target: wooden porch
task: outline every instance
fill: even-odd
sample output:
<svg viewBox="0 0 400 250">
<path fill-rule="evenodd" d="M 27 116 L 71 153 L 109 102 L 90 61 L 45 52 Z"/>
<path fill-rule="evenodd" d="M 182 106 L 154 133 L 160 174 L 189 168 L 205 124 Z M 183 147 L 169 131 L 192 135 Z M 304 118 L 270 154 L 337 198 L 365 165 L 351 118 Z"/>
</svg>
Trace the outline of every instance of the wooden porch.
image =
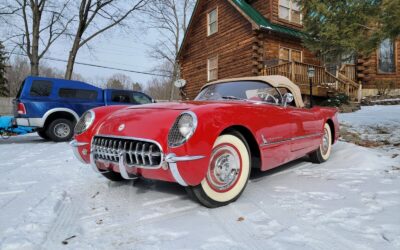
<svg viewBox="0 0 400 250">
<path fill-rule="evenodd" d="M 309 95 L 310 89 L 309 80 L 307 72 L 310 67 L 315 68 L 315 76 L 313 79 L 313 95 L 323 97 L 328 97 L 340 93 L 346 94 L 351 99 L 349 100 L 360 102 L 362 97 L 362 85 L 356 82 L 356 74 L 355 65 L 349 64 L 344 64 L 339 70 L 335 70 L 335 74 L 330 73 L 325 67 L 309 64 L 298 62 L 287 62 L 272 66 L 265 66 L 262 70 L 262 75 L 282 75 L 290 79 L 300 87 L 302 94 Z"/>
</svg>

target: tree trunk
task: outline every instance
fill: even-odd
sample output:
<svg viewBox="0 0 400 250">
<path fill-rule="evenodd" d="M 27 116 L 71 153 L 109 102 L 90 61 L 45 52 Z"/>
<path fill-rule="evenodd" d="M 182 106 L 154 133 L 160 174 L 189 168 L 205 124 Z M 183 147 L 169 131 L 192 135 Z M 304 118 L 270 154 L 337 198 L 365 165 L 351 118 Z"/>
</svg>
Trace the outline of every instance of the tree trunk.
<svg viewBox="0 0 400 250">
<path fill-rule="evenodd" d="M 78 36 L 76 36 L 74 41 L 73 46 L 69 54 L 66 70 L 65 75 L 65 79 L 70 80 L 72 79 L 72 76 L 75 62 L 77 53 L 79 49 L 80 37 Z"/>
<path fill-rule="evenodd" d="M 32 24 L 32 49 L 30 59 L 31 71 L 31 75 L 36 76 L 40 75 L 39 74 L 39 49 L 40 29 L 41 13 L 38 7 L 39 6 L 34 5 L 30 8 L 32 8 L 33 17 Z"/>
</svg>

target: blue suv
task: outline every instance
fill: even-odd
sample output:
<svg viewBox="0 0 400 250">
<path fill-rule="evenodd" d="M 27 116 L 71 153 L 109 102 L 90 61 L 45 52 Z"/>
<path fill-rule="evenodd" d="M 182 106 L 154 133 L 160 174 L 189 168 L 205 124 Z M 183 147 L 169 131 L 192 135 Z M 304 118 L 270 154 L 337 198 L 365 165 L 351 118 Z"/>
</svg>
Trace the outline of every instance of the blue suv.
<svg viewBox="0 0 400 250">
<path fill-rule="evenodd" d="M 134 91 L 107 89 L 102 89 L 83 82 L 60 79 L 37 77 L 27 77 L 22 84 L 14 102 L 14 114 L 15 118 L 14 123 L 19 126 L 26 126 L 35 127 L 39 135 L 46 140 L 51 140 L 56 142 L 69 141 L 73 135 L 73 129 L 80 116 L 86 111 L 96 107 L 110 105 L 134 105 L 145 104 L 155 102 L 152 98 L 143 93 Z"/>
</svg>

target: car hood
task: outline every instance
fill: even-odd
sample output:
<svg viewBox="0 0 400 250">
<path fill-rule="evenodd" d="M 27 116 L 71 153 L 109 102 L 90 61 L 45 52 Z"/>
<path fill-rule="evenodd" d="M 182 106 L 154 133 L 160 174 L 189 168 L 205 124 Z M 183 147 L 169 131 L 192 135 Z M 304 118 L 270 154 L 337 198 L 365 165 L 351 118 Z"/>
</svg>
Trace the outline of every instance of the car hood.
<svg viewBox="0 0 400 250">
<path fill-rule="evenodd" d="M 183 102 L 166 102 L 164 103 L 159 103 L 140 105 L 132 106 L 127 109 L 129 109 L 133 110 L 144 109 L 152 109 L 173 110 L 187 110 L 194 106 L 189 103 Z"/>
<path fill-rule="evenodd" d="M 160 140 L 165 141 L 169 131 L 179 115 L 186 110 L 192 111 L 199 116 L 204 116 L 204 114 L 212 112 L 214 114 L 220 110 L 223 112 L 234 112 L 235 107 L 246 106 L 251 107 L 258 106 L 251 103 L 246 103 L 239 101 L 208 102 L 192 101 L 187 102 L 161 103 L 132 106 L 116 111 L 111 114 L 100 123 L 95 134 L 118 136 L 136 137 L 156 140 L 162 143 Z"/>
<path fill-rule="evenodd" d="M 119 110 L 114 112 L 101 122 L 97 129 L 96 134 L 101 135 L 106 135 L 122 137 L 133 137 L 156 140 L 159 141 L 161 135 L 167 135 L 171 127 L 179 115 L 183 111 L 180 109 L 157 108 L 153 107 L 151 108 L 128 108 Z"/>
</svg>

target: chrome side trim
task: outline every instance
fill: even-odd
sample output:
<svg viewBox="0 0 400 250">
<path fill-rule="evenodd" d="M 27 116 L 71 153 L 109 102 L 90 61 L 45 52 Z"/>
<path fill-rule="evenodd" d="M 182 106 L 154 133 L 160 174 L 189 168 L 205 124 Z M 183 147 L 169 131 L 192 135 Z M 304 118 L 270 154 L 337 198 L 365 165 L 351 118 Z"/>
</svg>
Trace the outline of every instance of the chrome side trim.
<svg viewBox="0 0 400 250">
<path fill-rule="evenodd" d="M 81 163 L 86 164 L 87 164 L 82 158 L 79 152 L 79 148 L 77 147 L 86 145 L 89 143 L 80 143 L 75 140 L 74 140 L 70 142 L 71 148 L 72 146 L 72 150 L 75 156 Z"/>
<path fill-rule="evenodd" d="M 271 145 L 275 145 L 287 142 L 290 142 L 298 140 L 310 138 L 315 137 L 321 136 L 324 134 L 318 133 L 316 134 L 312 134 L 304 136 L 295 137 L 283 140 L 277 141 L 266 143 L 265 143 L 263 139 L 263 143 L 260 144 L 260 147 L 270 146 Z M 263 138 L 263 135 L 262 136 Z"/>
<path fill-rule="evenodd" d="M 78 140 L 74 140 L 69 143 L 70 145 L 70 146 L 74 147 L 85 146 L 89 144 L 90 143 L 80 142 L 76 141 Z"/>
<path fill-rule="evenodd" d="M 177 183 L 183 186 L 188 186 L 186 182 L 185 182 L 180 174 L 177 166 L 177 162 L 190 161 L 202 159 L 206 156 L 187 156 L 177 157 L 175 154 L 171 153 L 165 157 L 165 160 L 168 164 L 172 174 Z"/>
<path fill-rule="evenodd" d="M 206 157 L 204 156 L 186 156 L 178 157 L 174 154 L 169 154 L 165 157 L 165 161 L 169 163 L 173 163 L 185 161 L 189 161 L 198 160 Z"/>
<path fill-rule="evenodd" d="M 133 180 L 139 178 L 136 176 L 132 177 L 127 171 L 127 167 L 128 169 L 129 167 L 126 163 L 125 156 L 125 152 L 121 152 L 119 155 L 119 168 L 121 176 L 125 179 L 129 180 Z"/>
</svg>

